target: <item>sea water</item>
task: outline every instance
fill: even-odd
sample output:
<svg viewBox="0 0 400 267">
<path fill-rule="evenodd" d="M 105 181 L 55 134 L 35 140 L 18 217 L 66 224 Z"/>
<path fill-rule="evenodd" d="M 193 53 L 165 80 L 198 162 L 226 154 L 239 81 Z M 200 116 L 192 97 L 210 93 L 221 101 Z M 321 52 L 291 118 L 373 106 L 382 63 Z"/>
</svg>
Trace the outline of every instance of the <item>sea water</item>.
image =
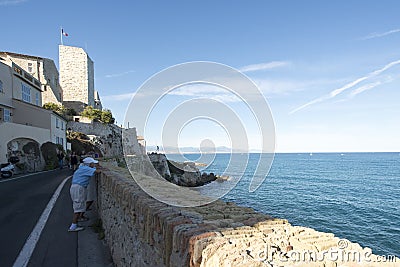
<svg viewBox="0 0 400 267">
<path fill-rule="evenodd" d="M 372 248 L 374 254 L 400 256 L 400 153 L 292 153 L 288 154 L 276 154 L 269 173 L 259 188 L 255 192 L 249 193 L 249 186 L 260 155 L 256 154 L 244 154 L 239 157 L 233 157 L 229 154 L 217 154 L 204 171 L 223 174 L 230 161 L 232 167 L 241 165 L 231 161 L 247 161 L 247 167 L 241 179 L 231 191 L 221 198 L 225 200 L 234 202 L 239 205 L 251 207 L 258 211 L 280 218 L 288 219 L 291 224 L 313 228 L 319 231 L 334 233 L 337 237 L 345 238 L 358 243 L 362 246 Z M 214 182 L 199 189 L 205 195 L 209 187 L 220 187 L 222 192 L 230 182 L 221 183 Z M 184 156 L 189 160 L 195 160 L 199 158 L 200 154 L 188 154 Z M 238 175 L 234 170 L 224 174 L 232 176 Z M 168 158 L 175 159 L 170 154 Z"/>
</svg>

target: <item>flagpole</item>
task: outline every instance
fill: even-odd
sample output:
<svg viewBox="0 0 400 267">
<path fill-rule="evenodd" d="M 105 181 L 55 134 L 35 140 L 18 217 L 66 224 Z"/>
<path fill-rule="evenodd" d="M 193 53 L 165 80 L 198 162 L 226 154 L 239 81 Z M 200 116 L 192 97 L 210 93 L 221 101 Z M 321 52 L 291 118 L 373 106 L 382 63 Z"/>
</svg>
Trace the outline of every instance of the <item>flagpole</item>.
<svg viewBox="0 0 400 267">
<path fill-rule="evenodd" d="M 60 28 L 60 33 L 61 45 L 63 45 L 63 39 L 62 26 Z"/>
</svg>

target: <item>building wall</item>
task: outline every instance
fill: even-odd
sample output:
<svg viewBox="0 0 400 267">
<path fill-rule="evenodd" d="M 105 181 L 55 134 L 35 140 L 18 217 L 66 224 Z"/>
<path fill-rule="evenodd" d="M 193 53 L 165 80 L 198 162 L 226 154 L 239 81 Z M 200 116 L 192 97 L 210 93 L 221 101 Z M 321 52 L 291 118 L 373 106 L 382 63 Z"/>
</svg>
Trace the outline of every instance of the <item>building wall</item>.
<svg viewBox="0 0 400 267">
<path fill-rule="evenodd" d="M 61 104 L 63 99 L 62 96 L 62 91 L 59 80 L 59 73 L 55 64 L 53 60 L 44 58 L 42 66 L 43 66 L 41 81 L 43 85 L 42 88 L 43 91 L 42 96 L 42 100 L 43 104 L 48 103 L 52 103 Z"/>
<path fill-rule="evenodd" d="M 49 141 L 56 143 L 56 137 L 63 138 L 63 147 L 67 148 L 66 139 L 66 120 L 51 111 L 42 108 L 42 93 L 40 89 L 41 83 L 33 76 L 35 67 L 40 67 L 39 61 L 26 60 L 17 58 L 12 60 L 9 58 L 4 63 L 0 62 L 0 77 L 3 89 L 0 93 L 0 163 L 6 162 L 9 151 L 7 147 L 10 141 L 22 143 L 29 143 L 31 139 L 40 145 Z M 24 171 L 36 171 L 42 168 L 43 163 L 39 155 L 35 161 L 28 157 L 22 156 L 24 163 L 27 167 Z M 49 67 L 44 69 L 49 71 L 41 77 L 53 77 L 52 82 L 55 87 L 58 82 L 58 73 L 53 61 L 48 60 Z M 22 94 L 23 87 L 30 92 L 30 102 L 24 101 Z M 4 122 L 4 109 L 10 110 L 10 121 Z M 27 67 L 29 62 L 32 62 L 32 71 L 16 65 L 16 61 Z M 59 121 L 59 128 L 56 127 L 56 117 Z"/>
<path fill-rule="evenodd" d="M 94 98 L 95 94 L 94 85 L 94 63 L 87 54 L 87 62 L 88 78 L 87 76 L 88 82 L 88 102 L 87 104 L 93 107 L 95 107 L 95 103 Z"/>
<path fill-rule="evenodd" d="M 6 152 L 6 146 L 9 141 L 14 139 L 10 137 L 32 139 L 36 141 L 41 145 L 42 143 L 50 141 L 57 144 L 58 143 L 57 137 L 63 139 L 62 143 L 65 150 L 67 148 L 66 139 L 66 135 L 67 121 L 60 116 L 50 111 L 37 106 L 31 105 L 22 101 L 14 99 L 13 102 L 14 109 L 13 110 L 12 123 L 0 123 L 1 129 L 7 129 L 7 134 L 1 130 L 0 145 L 0 153 Z M 26 128 L 17 126 L 19 125 L 28 127 Z M 58 128 L 56 121 L 58 118 Z M 12 139 L 7 140 L 8 136 Z M 41 138 L 38 138 L 39 134 Z M 5 124 L 6 128 L 3 127 Z M 12 129 L 10 133 L 8 132 Z"/>
<path fill-rule="evenodd" d="M 41 59 L 40 57 L 32 57 L 22 56 L 24 55 L 19 56 L 11 54 L 6 53 L 6 61 L 9 66 L 11 66 L 12 62 L 13 62 L 19 66 L 30 74 L 34 77 L 40 81 L 41 81 L 40 73 L 42 72 L 42 68 Z"/>
<path fill-rule="evenodd" d="M 51 125 L 50 130 L 50 136 L 51 142 L 55 143 L 56 144 L 62 144 L 65 150 L 66 149 L 67 149 L 66 139 L 66 135 L 67 121 L 61 117 L 53 113 L 50 116 Z M 60 138 L 62 138 L 62 141 L 60 141 Z"/>
<path fill-rule="evenodd" d="M 16 99 L 23 101 L 23 95 L 22 90 L 23 86 L 30 89 L 30 104 L 35 105 L 40 107 L 42 106 L 42 102 L 41 91 L 35 87 L 19 78 L 20 77 L 13 76 L 13 98 Z M 38 99 L 38 102 L 36 102 L 36 99 Z M 38 98 L 35 97 L 38 95 Z"/>
<path fill-rule="evenodd" d="M 11 141 L 18 138 L 26 138 L 31 139 L 39 143 L 39 145 L 49 141 L 50 131 L 49 129 L 40 128 L 31 126 L 14 123 L 0 123 L 1 140 L 0 145 L 0 163 L 4 163 L 7 162 L 7 144 Z"/>
<path fill-rule="evenodd" d="M 62 104 L 62 91 L 59 82 L 59 74 L 56 66 L 53 60 L 45 58 L 13 53 L 4 52 L 0 52 L 1 57 L 5 58 L 5 63 L 11 67 L 13 62 L 30 74 L 35 78 L 41 82 L 42 86 L 42 104 L 50 102 L 58 104 Z"/>
<path fill-rule="evenodd" d="M 99 93 L 97 93 L 99 92 L 95 90 L 94 93 L 94 108 L 101 110 L 103 110 L 103 108 Z"/>
<path fill-rule="evenodd" d="M 97 138 L 92 138 L 92 142 L 94 140 L 98 149 L 100 150 L 104 157 L 110 158 L 111 157 L 116 157 L 121 158 L 123 154 L 122 139 L 122 129 L 116 125 L 112 124 L 105 124 L 98 122 L 89 121 L 88 123 L 82 122 L 69 121 L 67 128 L 71 130 L 71 131 L 83 133 L 87 135 L 95 136 Z M 97 139 L 100 142 L 96 142 Z"/>
<path fill-rule="evenodd" d="M 4 110 L 6 109 L 10 111 L 12 114 L 12 75 L 11 68 L 8 66 L 0 62 L 0 82 L 2 87 L 0 91 L 0 123 L 4 121 Z M 10 117 L 10 118 L 12 122 L 12 117 Z"/>
<path fill-rule="evenodd" d="M 12 97 L 11 92 L 12 94 L 12 78 L 11 80 L 12 72 L 11 67 L 5 64 L 0 61 L 0 80 L 2 81 L 3 85 L 3 92 L 1 92 L 0 97 L 1 98 L 7 96 L 7 98 L 11 98 Z"/>
<path fill-rule="evenodd" d="M 50 118 L 49 114 L 53 111 L 46 110 L 38 106 L 35 106 L 13 98 L 13 103 L 14 109 L 12 118 L 14 123 L 16 123 L 41 128 L 50 129 L 51 125 Z M 48 140 L 50 140 L 48 135 Z"/>
<path fill-rule="evenodd" d="M 63 92 L 63 101 L 77 101 L 89 105 L 94 106 L 94 66 L 93 62 L 87 54 L 82 48 L 69 46 L 59 45 L 59 60 L 60 78 L 60 82 Z"/>
</svg>

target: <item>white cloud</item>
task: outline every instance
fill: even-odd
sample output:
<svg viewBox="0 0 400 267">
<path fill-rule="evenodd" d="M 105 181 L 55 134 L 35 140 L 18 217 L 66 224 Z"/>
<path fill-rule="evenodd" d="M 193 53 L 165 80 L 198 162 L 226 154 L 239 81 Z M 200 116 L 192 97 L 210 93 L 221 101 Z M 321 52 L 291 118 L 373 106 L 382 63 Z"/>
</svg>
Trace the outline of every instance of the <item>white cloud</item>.
<svg viewBox="0 0 400 267">
<path fill-rule="evenodd" d="M 361 38 L 361 40 L 366 40 L 371 39 L 378 38 L 393 34 L 400 32 L 400 29 L 394 29 L 386 32 L 380 33 L 372 33 L 366 36 Z"/>
<path fill-rule="evenodd" d="M 238 102 L 242 100 L 234 94 L 229 91 L 219 87 L 211 85 L 203 84 L 194 84 L 192 85 L 187 85 L 174 90 L 168 93 L 170 95 L 183 96 L 203 98 L 211 99 L 222 102 Z"/>
<path fill-rule="evenodd" d="M 311 88 L 319 87 L 324 86 L 329 86 L 333 84 L 338 84 L 336 83 L 341 82 L 344 80 L 326 79 L 302 80 L 292 80 L 284 79 L 286 80 L 276 79 L 252 79 L 262 92 L 265 95 L 270 97 L 276 95 L 283 95 L 287 96 L 294 92 L 297 92 L 307 90 Z"/>
<path fill-rule="evenodd" d="M 252 79 L 252 80 L 260 90 L 263 95 L 268 97 L 280 95 L 286 96 L 294 92 L 302 91 L 312 87 L 317 87 L 329 85 L 342 81 L 325 79 L 311 80 L 295 80 L 265 79 Z M 241 101 L 235 94 L 226 89 L 217 86 L 204 84 L 193 84 L 191 85 L 186 85 L 169 92 L 169 95 L 185 96 L 208 97 L 214 99 L 224 99 L 225 96 L 231 100 L 227 101 L 234 102 Z M 250 97 L 249 92 L 245 90 L 239 93 L 244 93 L 244 96 Z M 237 85 L 243 83 L 243 81 L 239 80 L 235 83 Z M 249 85 L 244 84 L 241 88 L 244 88 Z M 258 95 L 254 97 L 260 96 Z"/>
<path fill-rule="evenodd" d="M 371 83 L 369 83 L 357 88 L 351 92 L 349 96 L 352 97 L 353 97 L 365 91 L 372 89 L 377 86 L 381 85 L 383 83 L 379 81 Z"/>
<path fill-rule="evenodd" d="M 0 6 L 4 6 L 15 5 L 29 1 L 27 0 L 0 0 Z"/>
<path fill-rule="evenodd" d="M 195 84 L 191 85 L 188 85 L 180 87 L 170 92 L 171 95 L 186 96 L 197 96 L 207 94 L 216 94 L 220 93 L 224 91 L 224 89 L 215 86 L 203 84 Z"/>
<path fill-rule="evenodd" d="M 254 64 L 241 67 L 239 70 L 243 72 L 251 72 L 256 71 L 267 70 L 276 68 L 283 67 L 290 65 L 292 63 L 285 61 L 274 61 L 270 62 L 257 64 Z"/>
<path fill-rule="evenodd" d="M 292 114 L 312 105 L 331 99 L 362 82 L 371 78 L 375 77 L 379 75 L 383 72 L 396 65 L 400 64 L 400 60 L 398 60 L 390 63 L 386 65 L 382 68 L 369 73 L 365 76 L 359 78 L 339 88 L 332 91 L 328 94 L 313 100 L 297 108 L 296 108 L 289 112 L 289 114 Z M 356 95 L 359 93 L 377 86 L 376 84 L 375 86 L 371 87 L 372 86 L 367 86 L 359 90 L 362 90 L 354 95 Z"/>
<path fill-rule="evenodd" d="M 104 76 L 107 78 L 112 78 L 119 77 L 135 72 L 135 70 L 130 70 L 128 71 L 127 71 L 119 73 L 113 74 L 108 74 Z"/>
<path fill-rule="evenodd" d="M 102 96 L 103 101 L 104 100 L 115 101 L 118 101 L 131 100 L 135 93 L 125 93 L 127 94 L 122 94 L 110 95 Z"/>
</svg>

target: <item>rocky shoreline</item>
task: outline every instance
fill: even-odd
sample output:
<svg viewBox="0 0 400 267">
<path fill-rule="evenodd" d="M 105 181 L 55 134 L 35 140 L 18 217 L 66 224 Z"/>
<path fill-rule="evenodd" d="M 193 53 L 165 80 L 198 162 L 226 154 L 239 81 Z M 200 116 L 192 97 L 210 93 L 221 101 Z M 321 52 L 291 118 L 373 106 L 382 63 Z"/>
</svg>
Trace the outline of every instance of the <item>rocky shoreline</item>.
<svg viewBox="0 0 400 267">
<path fill-rule="evenodd" d="M 218 176 L 213 173 L 209 173 L 203 172 L 202 174 L 197 166 L 201 166 L 203 165 L 193 162 L 179 162 L 168 160 L 165 154 L 155 153 L 149 153 L 148 156 L 152 164 L 159 174 L 168 181 L 175 184 L 180 186 L 191 187 L 195 187 L 202 186 L 211 182 L 216 181 L 223 181 L 228 179 L 226 177 Z"/>
</svg>

